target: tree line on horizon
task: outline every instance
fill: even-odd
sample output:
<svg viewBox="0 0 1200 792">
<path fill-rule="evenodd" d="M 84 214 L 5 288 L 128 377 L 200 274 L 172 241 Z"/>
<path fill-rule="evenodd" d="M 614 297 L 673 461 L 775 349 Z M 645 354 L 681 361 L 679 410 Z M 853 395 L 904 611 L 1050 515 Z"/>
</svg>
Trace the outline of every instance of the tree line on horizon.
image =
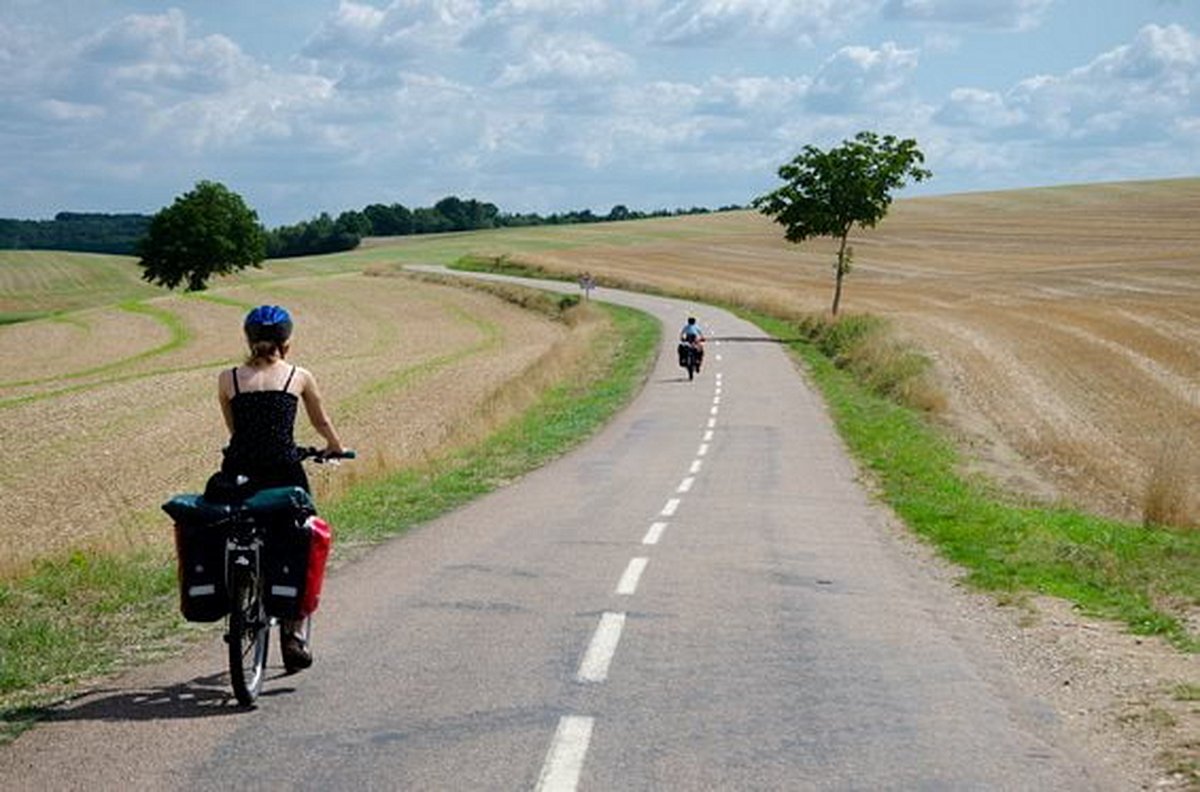
<svg viewBox="0 0 1200 792">
<path fill-rule="evenodd" d="M 639 211 L 618 203 L 607 215 L 598 215 L 588 209 L 541 215 L 537 213 L 504 213 L 495 204 L 451 195 L 428 207 L 409 208 L 399 203 L 389 204 L 375 203 L 358 210 L 343 211 L 335 218 L 325 211 L 306 221 L 266 230 L 266 258 L 283 258 L 331 253 L 355 249 L 367 236 L 388 237 L 502 228 L 606 222 L 710 213 L 709 209 L 701 207 Z M 60 212 L 50 220 L 0 219 L 0 249 L 49 250 L 134 255 L 150 226 L 152 216 L 134 213 L 107 214 L 103 213 Z M 742 208 L 730 204 L 716 211 L 727 211 Z"/>
</svg>

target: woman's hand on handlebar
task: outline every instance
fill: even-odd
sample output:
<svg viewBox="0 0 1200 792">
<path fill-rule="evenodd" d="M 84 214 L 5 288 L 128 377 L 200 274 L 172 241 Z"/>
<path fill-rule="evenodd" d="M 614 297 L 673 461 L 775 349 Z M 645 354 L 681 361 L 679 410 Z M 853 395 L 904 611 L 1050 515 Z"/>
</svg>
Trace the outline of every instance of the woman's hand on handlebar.
<svg viewBox="0 0 1200 792">
<path fill-rule="evenodd" d="M 348 449 L 327 447 L 324 449 L 318 449 L 314 447 L 299 447 L 300 459 L 311 459 L 319 464 L 324 462 L 345 459 L 352 459 L 356 458 L 356 452 Z"/>
</svg>

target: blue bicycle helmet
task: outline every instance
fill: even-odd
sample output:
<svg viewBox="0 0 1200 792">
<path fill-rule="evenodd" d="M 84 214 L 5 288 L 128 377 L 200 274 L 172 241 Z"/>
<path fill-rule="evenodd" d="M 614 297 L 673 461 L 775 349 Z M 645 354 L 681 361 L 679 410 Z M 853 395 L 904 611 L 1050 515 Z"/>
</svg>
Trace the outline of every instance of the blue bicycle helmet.
<svg viewBox="0 0 1200 792">
<path fill-rule="evenodd" d="M 281 306 L 271 305 L 261 305 L 250 311 L 244 322 L 244 329 L 247 337 L 251 342 L 261 340 L 281 343 L 289 339 L 293 328 L 293 323 L 289 312 Z"/>
</svg>

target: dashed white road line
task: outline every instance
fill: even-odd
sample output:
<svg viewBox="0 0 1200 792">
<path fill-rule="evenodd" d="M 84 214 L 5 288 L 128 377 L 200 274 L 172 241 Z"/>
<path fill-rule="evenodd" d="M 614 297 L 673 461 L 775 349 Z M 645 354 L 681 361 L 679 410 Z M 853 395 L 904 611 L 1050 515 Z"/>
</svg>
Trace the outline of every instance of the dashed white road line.
<svg viewBox="0 0 1200 792">
<path fill-rule="evenodd" d="M 616 589 L 616 594 L 628 596 L 635 593 L 642 574 L 647 566 L 649 559 L 646 557 L 634 557 L 629 563 L 621 577 Z"/>
<path fill-rule="evenodd" d="M 572 715 L 561 718 L 547 754 L 536 788 L 539 792 L 576 792 L 594 727 L 594 718 Z M 626 620 L 626 613 L 604 612 L 581 661 L 577 676 L 579 682 L 605 682 Z M 630 596 L 635 593 L 649 561 L 649 557 L 635 557 L 629 562 L 616 587 L 617 595 Z M 715 392 L 703 444 L 698 447 L 697 456 L 702 457 L 708 453 L 721 402 L 723 374 L 717 371 Z M 651 524 L 642 541 L 643 545 L 657 545 L 669 523 L 659 521 Z M 684 478 L 677 489 L 678 494 L 690 492 L 703 463 L 699 458 L 691 463 L 688 477 Z M 661 511 L 661 516 L 673 516 L 681 503 L 680 498 L 670 498 Z M 716 354 L 716 361 L 722 361 L 722 355 Z"/>
<path fill-rule="evenodd" d="M 660 540 L 667 526 L 666 522 L 653 522 L 642 541 L 646 545 L 656 545 Z"/>
<path fill-rule="evenodd" d="M 577 676 L 580 682 L 603 682 L 607 677 L 609 666 L 615 653 L 626 618 L 626 614 L 607 612 L 603 615 L 580 665 Z"/>
<path fill-rule="evenodd" d="M 594 719 L 590 717 L 576 716 L 566 716 L 561 718 L 544 763 L 536 788 L 537 792 L 574 792 L 577 788 L 580 776 L 593 731 Z"/>
</svg>

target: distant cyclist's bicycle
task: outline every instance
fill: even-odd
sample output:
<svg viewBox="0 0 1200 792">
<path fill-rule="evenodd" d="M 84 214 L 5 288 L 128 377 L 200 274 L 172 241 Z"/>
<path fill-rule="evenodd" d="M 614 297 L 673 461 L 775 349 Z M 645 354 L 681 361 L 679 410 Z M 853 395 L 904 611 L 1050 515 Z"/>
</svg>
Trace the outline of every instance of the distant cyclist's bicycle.
<svg viewBox="0 0 1200 792">
<path fill-rule="evenodd" d="M 317 516 L 315 505 L 307 492 L 297 486 L 262 490 L 240 500 L 216 503 L 197 495 L 178 495 L 162 507 L 175 519 L 181 602 L 184 617 L 192 621 L 214 621 L 227 616 L 226 638 L 231 686 L 238 702 L 244 706 L 253 706 L 263 687 L 271 629 L 280 619 L 303 620 L 303 640 L 308 641 L 312 623 L 308 617 L 317 605 L 331 538 L 328 525 Z M 300 448 L 300 458 L 321 462 L 354 458 L 354 451 L 329 454 L 314 448 Z"/>
</svg>

